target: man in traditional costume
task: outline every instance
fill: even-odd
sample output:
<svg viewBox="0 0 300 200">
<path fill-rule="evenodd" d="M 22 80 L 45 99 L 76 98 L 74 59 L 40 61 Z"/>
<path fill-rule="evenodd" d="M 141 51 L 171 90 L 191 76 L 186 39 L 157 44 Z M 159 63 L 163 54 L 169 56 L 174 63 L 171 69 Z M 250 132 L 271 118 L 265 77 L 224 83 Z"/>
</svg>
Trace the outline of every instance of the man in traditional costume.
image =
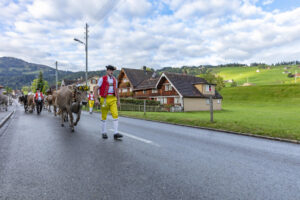
<svg viewBox="0 0 300 200">
<path fill-rule="evenodd" d="M 101 119 L 102 132 L 102 136 L 103 140 L 108 138 L 107 133 L 107 122 L 106 122 L 108 111 L 110 111 L 113 119 L 114 135 L 114 139 L 117 140 L 123 137 L 118 131 L 118 106 L 120 105 L 120 101 L 118 93 L 118 87 L 116 78 L 113 75 L 113 71 L 117 69 L 113 66 L 110 65 L 106 66 L 107 70 L 107 75 L 104 76 L 99 79 L 98 84 L 95 88 L 94 90 L 95 98 L 95 105 L 99 104 L 98 95 L 98 90 L 99 92 L 101 97 L 100 101 L 101 105 L 102 121 Z"/>
</svg>

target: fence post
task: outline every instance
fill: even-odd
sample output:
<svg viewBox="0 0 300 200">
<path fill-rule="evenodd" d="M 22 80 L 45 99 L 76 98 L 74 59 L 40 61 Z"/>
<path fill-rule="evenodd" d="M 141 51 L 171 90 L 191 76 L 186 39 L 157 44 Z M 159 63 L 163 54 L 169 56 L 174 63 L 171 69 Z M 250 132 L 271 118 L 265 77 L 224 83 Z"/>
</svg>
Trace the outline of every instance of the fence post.
<svg viewBox="0 0 300 200">
<path fill-rule="evenodd" d="M 210 120 L 212 124 L 213 122 L 213 100 L 211 95 L 209 101 L 210 99 Z"/>
<path fill-rule="evenodd" d="M 144 117 L 146 114 L 146 100 L 144 100 Z"/>
</svg>

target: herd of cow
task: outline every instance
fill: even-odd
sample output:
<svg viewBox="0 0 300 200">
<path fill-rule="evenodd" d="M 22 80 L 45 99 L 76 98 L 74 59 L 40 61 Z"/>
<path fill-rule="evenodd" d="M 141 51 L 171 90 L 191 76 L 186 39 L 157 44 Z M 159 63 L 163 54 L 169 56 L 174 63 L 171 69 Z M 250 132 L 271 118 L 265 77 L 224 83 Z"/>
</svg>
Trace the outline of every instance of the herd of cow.
<svg viewBox="0 0 300 200">
<path fill-rule="evenodd" d="M 82 101 L 86 99 L 87 92 L 79 89 L 79 87 L 72 85 L 74 86 L 62 86 L 58 91 L 50 89 L 46 91 L 46 96 L 44 99 L 44 106 L 50 113 L 52 105 L 54 112 L 54 116 L 61 115 L 61 126 L 64 126 L 64 122 L 69 121 L 70 126 L 72 132 L 74 132 L 74 128 L 78 123 L 80 119 L 81 113 L 81 107 Z M 25 112 L 33 113 L 35 107 L 34 94 L 19 97 L 19 102 L 25 105 L 24 106 Z M 73 114 L 77 115 L 75 123 L 74 124 L 74 119 Z"/>
</svg>

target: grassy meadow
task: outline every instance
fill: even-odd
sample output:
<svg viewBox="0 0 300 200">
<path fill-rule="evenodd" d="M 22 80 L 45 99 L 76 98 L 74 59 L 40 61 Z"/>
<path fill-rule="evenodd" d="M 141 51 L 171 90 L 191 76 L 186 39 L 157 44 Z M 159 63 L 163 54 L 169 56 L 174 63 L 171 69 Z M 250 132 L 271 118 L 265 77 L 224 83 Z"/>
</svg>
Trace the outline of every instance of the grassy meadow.
<svg viewBox="0 0 300 200">
<path fill-rule="evenodd" d="M 220 111 L 215 111 L 214 116 L 214 123 L 210 123 L 210 112 L 199 112 L 169 113 L 165 112 L 148 112 L 145 117 L 144 117 L 142 112 L 132 112 L 124 111 L 120 112 L 121 115 L 148 119 L 196 126 L 216 128 L 221 129 L 269 136 L 300 140 L 300 84 L 287 84 L 283 85 L 268 85 L 244 87 L 224 88 L 221 92 L 224 99 L 222 105 L 224 110 Z"/>
<path fill-rule="evenodd" d="M 300 73 L 300 69 L 299 67 L 294 65 L 295 66 L 271 66 L 270 69 L 260 69 L 258 67 L 226 67 L 220 68 L 222 67 L 213 68 L 213 73 L 214 73 L 224 78 L 224 80 L 232 80 L 232 79 L 238 83 L 238 85 L 242 85 L 248 81 L 250 83 L 257 85 L 263 85 L 286 84 L 293 84 L 295 80 L 296 79 L 287 77 L 288 73 L 282 73 L 286 71 L 291 73 L 294 74 L 297 70 L 299 74 Z M 298 79 L 296 83 L 300 83 L 300 79 Z M 230 82 L 225 85 L 230 86 Z M 283 68 L 287 67 L 290 69 L 285 69 Z M 256 72 L 258 68 L 260 72 Z"/>
</svg>

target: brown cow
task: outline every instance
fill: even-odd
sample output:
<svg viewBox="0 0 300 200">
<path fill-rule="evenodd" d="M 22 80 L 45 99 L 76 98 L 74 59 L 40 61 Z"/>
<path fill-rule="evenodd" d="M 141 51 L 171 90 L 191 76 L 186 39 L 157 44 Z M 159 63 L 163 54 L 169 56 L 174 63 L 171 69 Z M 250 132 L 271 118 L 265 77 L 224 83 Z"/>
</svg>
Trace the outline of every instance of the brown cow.
<svg viewBox="0 0 300 200">
<path fill-rule="evenodd" d="M 56 106 L 58 106 L 61 117 L 61 126 L 64 126 L 64 122 L 66 118 L 67 115 L 69 119 L 69 122 L 72 132 L 74 132 L 74 125 L 75 127 L 80 119 L 81 110 L 81 106 L 80 104 L 82 100 L 82 99 L 86 97 L 86 92 L 80 91 L 74 86 L 75 87 L 64 87 L 66 86 L 62 87 L 61 88 L 57 93 L 56 101 L 55 102 Z M 73 120 L 73 116 L 72 112 L 76 113 L 77 114 L 77 118 L 75 124 L 74 124 Z"/>
<path fill-rule="evenodd" d="M 33 113 L 34 109 L 35 109 L 34 96 L 33 94 L 29 95 L 27 97 L 27 105 L 29 109 L 29 112 L 32 113 Z"/>
<path fill-rule="evenodd" d="M 57 106 L 56 101 L 57 95 L 57 91 L 50 88 L 50 89 L 47 90 L 46 93 L 48 96 L 52 96 L 51 97 L 49 108 L 49 109 L 51 113 L 51 105 L 53 106 L 54 112 L 55 117 L 57 114 Z"/>
</svg>

